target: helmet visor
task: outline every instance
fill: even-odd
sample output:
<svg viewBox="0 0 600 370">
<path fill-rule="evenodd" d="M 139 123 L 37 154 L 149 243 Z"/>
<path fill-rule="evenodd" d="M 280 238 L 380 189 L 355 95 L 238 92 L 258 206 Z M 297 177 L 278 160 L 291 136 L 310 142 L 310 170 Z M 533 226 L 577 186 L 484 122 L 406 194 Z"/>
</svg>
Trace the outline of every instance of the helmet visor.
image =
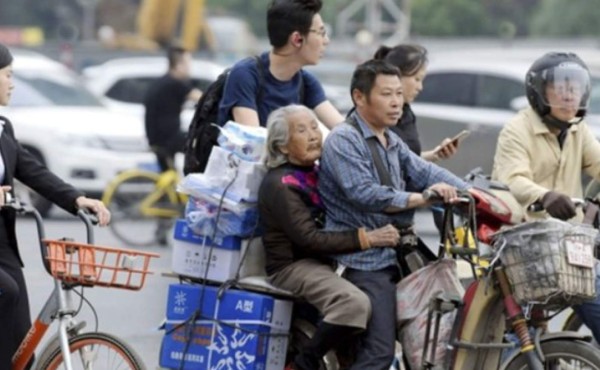
<svg viewBox="0 0 600 370">
<path fill-rule="evenodd" d="M 543 97 L 545 104 L 550 107 L 579 110 L 588 108 L 591 84 L 589 72 L 577 63 L 566 62 L 542 71 L 541 76 L 544 82 L 536 87 L 542 91 L 537 91 L 539 96 Z"/>
</svg>

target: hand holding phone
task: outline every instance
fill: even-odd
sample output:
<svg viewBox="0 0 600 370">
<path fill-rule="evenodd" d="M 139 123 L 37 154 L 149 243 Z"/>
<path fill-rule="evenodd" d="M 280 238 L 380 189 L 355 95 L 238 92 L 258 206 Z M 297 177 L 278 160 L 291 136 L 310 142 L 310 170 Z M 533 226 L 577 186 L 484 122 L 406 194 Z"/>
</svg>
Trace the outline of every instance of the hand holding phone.
<svg viewBox="0 0 600 370">
<path fill-rule="evenodd" d="M 469 130 L 462 130 L 461 132 L 456 135 L 450 140 L 455 146 L 459 144 L 460 144 L 460 142 L 468 136 L 469 136 L 470 132 Z"/>
<path fill-rule="evenodd" d="M 434 154 L 441 159 L 446 159 L 454 155 L 460 142 L 470 134 L 470 131 L 466 130 L 463 130 L 452 138 L 450 139 L 447 138 L 442 141 L 438 147 L 434 150 Z"/>
</svg>

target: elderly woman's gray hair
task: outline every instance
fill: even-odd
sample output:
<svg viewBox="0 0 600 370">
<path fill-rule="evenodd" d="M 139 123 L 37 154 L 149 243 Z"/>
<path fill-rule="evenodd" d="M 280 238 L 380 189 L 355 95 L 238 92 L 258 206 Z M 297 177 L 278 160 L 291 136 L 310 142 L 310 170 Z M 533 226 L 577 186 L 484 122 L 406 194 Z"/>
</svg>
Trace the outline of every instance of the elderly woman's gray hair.
<svg viewBox="0 0 600 370">
<path fill-rule="evenodd" d="M 305 111 L 309 113 L 313 117 L 317 118 L 312 110 L 302 105 L 297 105 L 293 104 L 274 110 L 269 116 L 267 120 L 267 149 L 266 166 L 269 168 L 273 168 L 278 167 L 288 162 L 288 156 L 282 152 L 280 148 L 284 147 L 288 144 L 290 135 L 289 128 L 289 116 L 295 113 Z"/>
</svg>

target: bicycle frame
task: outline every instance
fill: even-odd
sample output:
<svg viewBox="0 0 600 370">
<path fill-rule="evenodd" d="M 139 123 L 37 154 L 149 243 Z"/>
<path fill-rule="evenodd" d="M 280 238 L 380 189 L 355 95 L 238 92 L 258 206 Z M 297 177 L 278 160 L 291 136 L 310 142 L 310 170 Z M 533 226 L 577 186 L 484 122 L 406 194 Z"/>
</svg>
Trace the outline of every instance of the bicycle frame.
<svg viewBox="0 0 600 370">
<path fill-rule="evenodd" d="M 179 211 L 165 208 L 157 207 L 156 204 L 165 194 L 171 204 L 184 204 L 186 200 L 185 195 L 181 194 L 176 191 L 176 186 L 179 180 L 179 176 L 175 170 L 171 169 L 160 174 L 157 181 L 155 190 L 148 195 L 141 204 L 141 211 L 143 215 L 161 217 L 174 218 L 179 216 Z"/>
<path fill-rule="evenodd" d="M 183 204 L 187 201 L 187 197 L 183 194 L 176 192 L 176 185 L 179 180 L 179 176 L 176 170 L 172 169 L 166 171 L 160 174 L 148 171 L 136 169 L 132 169 L 123 172 L 113 179 L 107 188 L 102 199 L 105 204 L 108 204 L 117 186 L 130 178 L 144 177 L 157 185 L 145 197 L 140 206 L 140 212 L 143 216 L 150 217 L 174 218 L 179 216 L 179 210 L 157 206 L 157 202 L 165 195 L 172 205 Z"/>
<path fill-rule="evenodd" d="M 27 334 L 13 357 L 13 363 L 12 370 L 23 370 L 31 359 L 35 350 L 44 336 L 52 322 L 56 319 L 59 321 L 58 334 L 66 369 L 70 370 L 72 367 L 68 341 L 69 339 L 68 335 L 69 329 L 76 326 L 73 320 L 72 297 L 70 288 L 65 289 L 59 280 L 54 279 L 54 288 Z"/>
<path fill-rule="evenodd" d="M 58 335 L 65 364 L 67 370 L 72 369 L 68 340 L 68 329 L 75 326 L 72 321 L 73 315 L 75 311 L 71 308 L 72 304 L 71 287 L 64 287 L 58 279 L 54 279 L 54 288 L 36 319 L 13 356 L 12 363 L 12 370 L 23 370 L 27 365 L 44 335 L 53 321 L 58 318 L 59 322 Z M 38 212 L 34 210 L 26 211 L 22 209 L 20 210 L 26 213 L 32 215 L 37 225 L 38 237 L 41 253 L 46 271 L 50 274 L 50 269 L 45 246 L 42 241 L 45 235 L 44 231 L 42 218 Z M 87 226 L 87 238 L 88 242 L 93 243 L 93 236 L 88 219 L 83 219 Z"/>
</svg>

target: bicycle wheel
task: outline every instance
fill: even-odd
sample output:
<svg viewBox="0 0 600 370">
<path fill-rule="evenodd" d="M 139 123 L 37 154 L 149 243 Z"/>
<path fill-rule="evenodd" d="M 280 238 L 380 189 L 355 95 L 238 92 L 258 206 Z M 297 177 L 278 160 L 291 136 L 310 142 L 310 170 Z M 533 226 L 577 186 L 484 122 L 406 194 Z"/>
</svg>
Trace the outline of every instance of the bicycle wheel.
<svg viewBox="0 0 600 370">
<path fill-rule="evenodd" d="M 567 340 L 566 339 L 541 343 L 542 351 L 546 359 L 544 365 L 544 369 L 561 370 L 575 369 L 582 370 L 600 370 L 600 355 L 598 350 L 587 343 L 573 340 Z M 529 368 L 525 356 L 521 354 L 512 361 L 506 368 L 506 370 L 528 370 Z"/>
<path fill-rule="evenodd" d="M 171 218 L 151 216 L 143 212 L 141 206 L 145 199 L 155 191 L 159 175 L 154 173 L 138 173 L 125 177 L 109 187 L 103 196 L 103 201 L 111 212 L 111 218 L 110 229 L 118 239 L 130 246 L 148 246 L 166 243 L 166 236 L 173 222 Z M 174 208 L 177 206 L 171 203 L 166 194 L 152 204 L 156 207 L 169 207 Z"/>
<path fill-rule="evenodd" d="M 71 362 L 73 366 L 73 370 L 101 369 L 120 370 L 146 370 L 145 366 L 133 349 L 132 349 L 121 340 L 111 335 L 97 332 L 80 334 L 69 339 L 69 347 L 71 354 Z M 56 342 L 43 352 L 37 362 L 36 369 L 41 370 L 54 370 L 65 369 L 60 344 Z"/>
</svg>

